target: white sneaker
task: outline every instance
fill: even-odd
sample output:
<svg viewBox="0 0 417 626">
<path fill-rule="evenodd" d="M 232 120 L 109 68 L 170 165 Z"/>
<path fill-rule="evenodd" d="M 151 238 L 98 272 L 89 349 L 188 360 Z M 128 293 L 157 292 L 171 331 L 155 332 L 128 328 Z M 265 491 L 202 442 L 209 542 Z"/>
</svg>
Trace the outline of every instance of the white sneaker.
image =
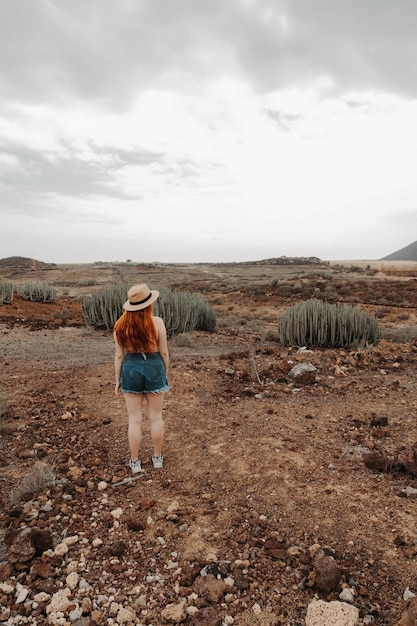
<svg viewBox="0 0 417 626">
<path fill-rule="evenodd" d="M 133 474 L 136 474 L 142 471 L 141 465 L 141 461 L 139 459 L 135 461 L 134 462 L 131 458 L 129 461 L 129 466 Z"/>
<path fill-rule="evenodd" d="M 163 456 L 162 454 L 159 456 L 153 455 L 152 458 L 153 465 L 154 469 L 159 469 L 163 468 Z"/>
</svg>

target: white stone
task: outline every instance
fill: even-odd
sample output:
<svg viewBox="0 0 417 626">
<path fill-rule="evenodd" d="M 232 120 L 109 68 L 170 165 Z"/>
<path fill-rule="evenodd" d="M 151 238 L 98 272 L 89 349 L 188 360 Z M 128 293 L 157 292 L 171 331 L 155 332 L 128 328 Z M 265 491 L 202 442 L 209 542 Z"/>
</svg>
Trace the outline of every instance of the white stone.
<svg viewBox="0 0 417 626">
<path fill-rule="evenodd" d="M 196 615 L 199 611 L 199 609 L 195 606 L 188 606 L 186 610 L 187 610 L 187 614 L 191 616 Z"/>
<path fill-rule="evenodd" d="M 101 546 L 103 543 L 103 541 L 99 538 L 95 538 L 92 542 L 92 546 L 96 548 L 97 547 Z"/>
<path fill-rule="evenodd" d="M 34 601 L 40 603 L 45 602 L 49 600 L 51 596 L 48 593 L 44 592 L 40 592 L 33 597 Z"/>
<path fill-rule="evenodd" d="M 123 509 L 120 507 L 118 507 L 118 508 L 111 511 L 111 513 L 112 517 L 116 520 L 120 520 L 123 514 Z"/>
<path fill-rule="evenodd" d="M 349 604 L 353 604 L 355 599 L 354 594 L 351 589 L 345 587 L 339 595 L 339 599 L 344 602 L 348 602 Z"/>
<path fill-rule="evenodd" d="M 9 595 L 14 592 L 14 587 L 11 585 L 4 583 L 0 583 L 0 592 L 4 594 Z"/>
<path fill-rule="evenodd" d="M 167 511 L 169 513 L 171 513 L 178 510 L 179 509 L 179 505 L 178 501 L 174 501 L 168 506 Z"/>
<path fill-rule="evenodd" d="M 332 601 L 328 603 L 322 600 L 313 600 L 308 606 L 306 615 L 305 626 L 358 626 L 359 622 L 359 612 L 357 608 L 344 602 Z"/>
<path fill-rule="evenodd" d="M 136 621 L 136 616 L 134 612 L 130 610 L 123 607 L 121 607 L 117 613 L 117 623 L 119 624 L 123 624 L 132 622 L 135 623 Z"/>
<path fill-rule="evenodd" d="M 67 574 L 69 574 L 72 572 L 73 572 L 77 571 L 78 567 L 78 565 L 77 561 L 70 561 L 67 566 L 66 569 Z"/>
<path fill-rule="evenodd" d="M 97 487 L 99 491 L 103 491 L 108 487 L 108 483 L 105 481 L 100 481 L 97 486 Z"/>
<path fill-rule="evenodd" d="M 403 597 L 404 601 L 408 601 L 411 598 L 415 597 L 416 594 L 412 592 L 409 588 L 410 587 L 407 587 L 404 592 Z"/>
<path fill-rule="evenodd" d="M 56 546 L 54 550 L 54 554 L 58 556 L 62 556 L 68 553 L 69 549 L 67 543 L 63 542 Z"/>
<path fill-rule="evenodd" d="M 234 620 L 233 616 L 229 615 L 226 615 L 223 621 L 223 624 L 224 622 L 225 626 L 229 626 L 233 625 L 235 620 Z"/>
<path fill-rule="evenodd" d="M 23 587 L 19 592 L 17 597 L 16 600 L 16 604 L 19 604 L 24 602 L 28 596 L 29 594 L 29 589 L 25 587 Z"/>
<path fill-rule="evenodd" d="M 51 613 L 65 612 L 70 604 L 69 597 L 71 593 L 70 589 L 64 588 L 59 590 L 52 596 L 50 604 L 47 606 L 46 611 L 48 615 Z"/>
<path fill-rule="evenodd" d="M 262 611 L 260 605 L 257 603 L 256 603 L 252 606 L 252 610 L 255 615 L 261 615 Z"/>
<path fill-rule="evenodd" d="M 183 601 L 178 604 L 170 604 L 165 607 L 161 612 L 161 617 L 163 621 L 176 624 L 183 622 L 187 617 L 186 603 L 187 602 Z"/>
<path fill-rule="evenodd" d="M 68 546 L 73 545 L 79 541 L 79 536 L 77 535 L 73 535 L 75 536 L 70 536 L 65 538 L 62 543 L 68 544 L 66 545 Z"/>
<path fill-rule="evenodd" d="M 79 576 L 77 572 L 71 572 L 66 578 L 66 584 L 69 589 L 74 590 L 78 585 L 79 580 Z"/>
</svg>

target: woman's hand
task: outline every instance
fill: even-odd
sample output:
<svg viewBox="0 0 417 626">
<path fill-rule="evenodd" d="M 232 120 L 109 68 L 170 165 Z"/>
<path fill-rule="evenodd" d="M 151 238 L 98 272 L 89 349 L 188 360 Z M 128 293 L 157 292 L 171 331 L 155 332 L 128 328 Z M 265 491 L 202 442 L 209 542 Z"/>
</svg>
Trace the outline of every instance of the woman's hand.
<svg viewBox="0 0 417 626">
<path fill-rule="evenodd" d="M 115 395 L 117 398 L 120 394 L 121 385 L 120 381 L 116 383 L 115 388 Z"/>
</svg>

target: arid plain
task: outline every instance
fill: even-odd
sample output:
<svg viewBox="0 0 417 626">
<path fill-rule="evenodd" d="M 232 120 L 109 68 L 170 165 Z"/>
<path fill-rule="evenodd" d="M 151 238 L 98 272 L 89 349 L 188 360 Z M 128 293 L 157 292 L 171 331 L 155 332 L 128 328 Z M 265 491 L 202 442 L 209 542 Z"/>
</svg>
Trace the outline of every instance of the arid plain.
<svg viewBox="0 0 417 626">
<path fill-rule="evenodd" d="M 396 625 L 409 604 L 407 588 L 417 595 L 417 440 L 416 430 L 417 298 L 416 267 L 385 263 L 382 271 L 370 265 L 313 263 L 176 265 L 123 263 L 48 266 L 34 261 L 30 263 L 0 264 L 0 278 L 19 283 L 43 281 L 56 287 L 58 298 L 52 303 L 32 303 L 15 296 L 10 304 L 0 305 L 1 391 L 1 455 L 0 468 L 1 526 L 0 577 L 9 587 L 0 591 L 3 623 L 151 624 L 174 623 L 166 606 L 177 606 L 183 624 L 304 625 L 307 607 L 315 597 L 332 602 L 347 588 L 363 624 Z M 115 282 L 139 283 L 201 293 L 215 309 L 218 327 L 215 333 L 197 332 L 171 340 L 170 386 L 165 409 L 166 435 L 164 470 L 152 470 L 148 423 L 144 429 L 144 477 L 121 486 L 115 484 L 128 477 L 125 406 L 114 395 L 112 334 L 87 328 L 81 314 L 81 299 L 95 290 Z M 310 297 L 355 305 L 377 318 L 384 337 L 377 345 L 352 351 L 339 349 L 301 350 L 282 346 L 278 340 L 278 320 L 285 308 Z M 315 383 L 296 385 L 288 373 L 296 363 L 309 362 L 318 369 Z M 51 598 L 62 588 L 71 590 L 61 622 L 52 622 Z M 31 528 L 32 554 L 20 555 L 15 540 L 23 528 Z M 68 577 L 74 571 L 86 586 L 69 586 Z M 54 479 L 42 488 L 32 477 L 49 475 Z M 63 555 L 55 550 L 67 538 L 74 538 Z M 18 602 L 20 588 L 28 589 L 25 599 Z M 68 616 L 78 608 L 77 621 Z"/>
</svg>

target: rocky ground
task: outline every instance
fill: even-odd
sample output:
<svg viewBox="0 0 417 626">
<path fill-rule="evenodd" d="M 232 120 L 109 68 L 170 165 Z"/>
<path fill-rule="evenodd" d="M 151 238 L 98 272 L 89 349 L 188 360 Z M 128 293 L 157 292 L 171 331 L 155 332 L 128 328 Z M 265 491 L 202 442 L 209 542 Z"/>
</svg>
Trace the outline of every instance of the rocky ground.
<svg viewBox="0 0 417 626">
<path fill-rule="evenodd" d="M 78 300 L 64 297 L 51 304 L 30 303 L 17 298 L 0 308 L 0 347 L 2 374 L 0 405 L 0 529 L 0 621 L 7 624 L 122 624 L 155 625 L 175 623 L 221 626 L 328 624 L 311 616 L 315 605 L 340 611 L 333 624 L 416 625 L 417 611 L 412 595 L 417 593 L 417 489 L 416 382 L 417 345 L 414 339 L 397 341 L 385 339 L 367 350 L 301 350 L 286 348 L 265 336 L 266 327 L 276 325 L 272 310 L 287 304 L 279 296 L 260 312 L 261 297 L 240 286 L 232 298 L 207 291 L 218 315 L 219 329 L 215 334 L 198 333 L 170 345 L 172 364 L 165 410 L 166 432 L 164 469 L 152 469 L 149 430 L 145 421 L 143 457 L 144 475 L 120 485 L 129 475 L 124 401 L 114 396 L 112 339 L 110 334 L 85 328 Z M 294 365 L 308 363 L 317 368 L 312 380 L 295 379 L 290 373 Z"/>
</svg>

